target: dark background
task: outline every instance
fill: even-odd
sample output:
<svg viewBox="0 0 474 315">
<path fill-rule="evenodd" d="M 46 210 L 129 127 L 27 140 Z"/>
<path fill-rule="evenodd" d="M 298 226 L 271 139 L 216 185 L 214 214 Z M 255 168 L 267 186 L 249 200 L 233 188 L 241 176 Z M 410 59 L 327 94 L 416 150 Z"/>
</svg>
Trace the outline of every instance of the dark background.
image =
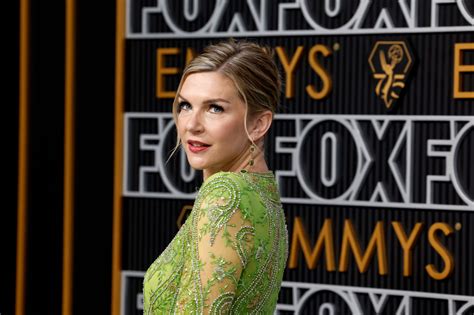
<svg viewBox="0 0 474 315">
<path fill-rule="evenodd" d="M 74 314 L 110 314 L 112 234 L 113 145 L 115 42 L 115 3 L 110 1 L 76 1 L 76 66 L 75 85 L 76 90 L 75 107 L 75 170 L 73 310 Z M 64 94 L 65 74 L 65 1 L 48 1 L 30 0 L 30 16 L 29 121 L 27 221 L 27 247 L 25 285 L 25 314 L 61 314 L 63 229 Z M 0 314 L 5 315 L 14 314 L 15 296 L 18 159 L 19 50 L 20 1 L 7 1 L 4 8 L 9 21 L 4 33 L 8 38 L 3 47 L 2 69 L 8 69 L 4 76 L 8 87 L 1 90 L 6 94 L 2 115 L 2 135 L 4 164 L 2 197 L 4 204 L 0 212 Z"/>
<path fill-rule="evenodd" d="M 110 314 L 112 231 L 115 50 L 115 3 L 110 1 L 76 1 L 76 39 L 75 188 L 73 310 L 75 314 Z M 305 47 L 305 55 L 312 44 L 341 43 L 342 50 L 328 58 L 326 66 L 333 78 L 333 91 L 329 98 L 317 103 L 296 92 L 297 98 L 283 104 L 282 113 L 381 114 L 412 114 L 474 115 L 474 100 L 452 100 L 453 42 L 473 42 L 473 33 L 449 34 L 340 36 L 256 39 L 273 45 L 285 43 L 289 55 L 298 44 Z M 62 293 L 64 124 L 65 1 L 46 1 L 30 0 L 29 132 L 27 230 L 27 248 L 25 284 L 25 314 L 60 314 Z M 17 223 L 19 66 L 19 15 L 20 1 L 6 1 L 3 5 L 5 43 L 3 47 L 2 69 L 4 74 L 2 118 L 3 168 L 2 198 L 4 205 L 0 211 L 0 311 L 1 315 L 14 314 Z M 464 257 L 456 257 L 455 261 L 465 261 L 471 257 L 473 218 L 472 212 L 400 210 L 378 209 L 375 216 L 366 216 L 366 222 L 358 221 L 358 214 L 374 213 L 373 209 L 323 206 L 318 214 L 306 207 L 287 205 L 289 227 L 296 215 L 313 224 L 307 227 L 309 235 L 315 234 L 324 218 L 331 217 L 340 226 L 344 216 L 369 227 L 377 219 L 402 220 L 407 228 L 417 220 L 429 223 L 435 220 L 453 223 L 463 221 L 462 237 L 449 240 L 448 246 L 457 247 Z M 166 245 L 177 230 L 175 221 L 181 207 L 190 203 L 161 200 L 161 206 L 176 207 L 176 213 L 152 212 L 158 201 L 135 200 L 128 198 L 124 203 L 124 221 L 133 224 L 141 220 L 140 215 L 148 215 L 147 229 L 159 231 L 150 238 L 146 229 L 139 235 L 142 239 L 132 238 L 133 225 L 124 226 L 124 269 L 144 269 Z M 366 62 L 367 54 L 375 40 L 405 40 L 412 50 L 415 62 L 399 105 L 389 112 L 373 94 L 374 84 Z M 349 270 L 348 277 L 327 274 L 320 268 L 309 273 L 303 268 L 285 273 L 285 280 L 299 280 L 346 284 L 371 285 L 404 289 L 411 289 L 407 279 L 400 279 L 400 265 L 393 271 L 399 278 L 383 281 L 377 276 L 348 281 L 349 276 L 360 277 L 356 270 Z M 420 289 L 430 285 L 433 291 L 473 294 L 472 263 L 461 266 L 449 283 L 428 283 L 425 276 L 418 283 Z M 211 40 L 191 40 L 127 41 L 127 53 L 134 55 L 154 62 L 154 58 L 144 58 L 142 54 L 153 54 L 156 47 L 202 47 Z M 149 97 L 152 102 L 145 104 L 131 102 L 137 107 L 126 107 L 128 111 L 169 111 L 165 102 L 156 110 L 153 88 L 147 87 L 151 95 L 137 91 L 137 95 Z M 126 69 L 128 80 L 154 85 L 153 81 L 140 81 L 142 66 L 154 70 L 154 64 L 144 64 Z M 297 90 L 309 82 L 301 67 L 306 61 L 304 56 L 294 78 Z M 445 312 L 435 302 L 414 308 L 426 313 Z M 132 252 L 133 244 L 149 241 L 147 252 Z M 416 252 L 421 261 L 415 261 L 414 273 L 419 272 L 423 261 L 422 252 Z M 441 23 L 458 18 L 445 11 Z M 470 53 L 464 62 L 472 64 L 474 54 Z M 372 230 L 368 229 L 362 236 L 364 241 Z M 322 300 L 331 301 L 334 297 L 324 296 Z M 354 63 L 345 54 L 351 52 Z M 367 23 L 373 23 L 369 16 Z M 351 261 L 350 268 L 356 268 Z M 294 21 L 302 20 L 295 16 Z"/>
<path fill-rule="evenodd" d="M 456 43 L 474 42 L 474 33 L 464 32 L 404 34 L 386 34 L 309 36 L 264 36 L 251 39 L 272 47 L 282 46 L 290 60 L 299 45 L 305 48 L 294 73 L 295 94 L 293 99 L 282 98 L 280 114 L 360 115 L 381 115 L 402 117 L 406 115 L 474 116 L 474 99 L 453 99 L 454 48 Z M 379 276 L 376 257 L 371 258 L 367 272 L 360 273 L 351 254 L 347 272 L 327 272 L 322 257 L 315 269 L 309 270 L 300 250 L 297 269 L 285 269 L 284 281 L 304 282 L 370 288 L 379 288 L 472 296 L 474 292 L 474 262 L 471 253 L 474 249 L 473 238 L 474 211 L 454 211 L 447 206 L 442 210 L 388 207 L 375 204 L 371 207 L 334 205 L 329 201 L 323 205 L 284 204 L 291 241 L 295 216 L 302 217 L 312 247 L 325 218 L 333 218 L 334 242 L 337 266 L 339 261 L 344 219 L 350 219 L 356 230 L 362 249 L 365 250 L 377 221 L 383 221 L 385 231 L 388 263 L 388 275 Z M 192 200 L 174 200 L 170 198 L 149 198 L 126 196 L 123 203 L 123 242 L 122 269 L 144 272 L 169 243 L 177 232 L 176 221 L 183 206 L 192 204 Z M 178 38 L 128 39 L 126 43 L 125 112 L 171 112 L 172 99 L 157 99 L 156 94 L 156 52 L 158 48 L 179 47 L 180 54 L 166 56 L 166 67 L 184 68 L 186 48 L 191 47 L 197 52 L 210 43 L 219 41 L 225 38 Z M 374 46 L 378 41 L 402 41 L 407 45 L 412 59 L 412 66 L 398 100 L 389 110 L 375 92 L 377 82 L 373 77 L 368 60 Z M 396 142 L 400 131 L 404 126 L 403 122 L 392 122 L 381 142 L 377 140 L 368 121 L 360 123 L 367 132 L 363 136 L 375 161 L 358 194 L 358 200 L 369 200 L 378 181 L 382 181 L 392 201 L 402 201 L 387 164 L 388 153 Z M 450 137 L 445 123 L 421 122 L 414 127 L 412 189 L 413 203 L 426 203 L 426 174 L 443 174 L 445 165 L 442 158 L 427 157 L 427 139 L 441 139 Z M 440 236 L 441 242 L 452 252 L 455 266 L 452 274 L 443 280 L 433 280 L 424 269 L 426 265 L 432 263 L 440 270 L 444 265 L 439 255 L 428 243 L 428 228 L 436 222 L 444 222 L 453 227 L 459 221 L 463 228 L 446 237 Z M 312 46 L 320 43 L 332 50 L 331 56 L 317 58 L 332 78 L 332 92 L 322 100 L 311 99 L 304 89 L 309 84 L 315 84 L 317 89 L 321 88 L 321 81 L 309 66 L 308 53 Z M 413 250 L 413 271 L 411 277 L 403 277 L 402 251 L 391 225 L 392 221 L 400 221 L 408 234 L 417 222 L 423 222 L 423 229 Z M 128 166 L 132 175 L 136 175 L 140 166 L 154 165 L 149 153 L 136 147 L 140 134 L 155 134 L 157 127 L 146 119 L 133 123 L 132 139 L 128 154 L 134 158 Z M 269 169 L 285 170 L 291 168 L 290 159 L 284 154 L 274 154 L 274 136 L 293 136 L 292 124 L 275 121 L 266 147 Z M 314 131 L 302 150 L 304 169 L 310 179 L 319 179 L 318 148 L 320 134 Z M 363 26 L 369 28 L 374 25 L 381 8 L 388 5 L 392 10 L 395 26 L 404 27 L 401 11 L 396 1 L 382 0 L 372 2 Z M 412 311 L 416 314 L 447 314 L 446 302 L 429 299 L 414 299 Z M 344 144 L 342 183 L 348 180 L 350 171 L 355 171 L 355 148 L 346 145 L 349 135 L 340 130 L 336 132 Z M 460 152 L 456 158 L 463 161 L 461 176 L 468 184 L 470 197 L 473 193 L 474 167 L 465 161 L 472 161 L 474 154 L 472 148 Z M 456 205 L 462 203 L 450 186 L 436 185 L 435 203 Z M 140 314 L 136 307 L 136 298 L 142 288 L 139 279 L 133 278 L 126 294 L 127 314 Z M 315 315 L 323 302 L 334 302 L 339 308 L 336 297 L 325 294 L 314 294 L 301 312 Z M 440 8 L 440 25 L 465 25 L 455 7 L 447 5 Z M 222 18 L 223 30 L 227 27 L 233 13 L 244 6 L 239 2 L 232 2 Z M 158 172 L 149 172 L 150 192 L 167 190 L 160 182 Z M 296 12 L 288 14 L 292 29 L 306 28 L 305 20 Z M 299 196 L 301 189 L 289 180 L 282 191 L 285 196 Z M 160 13 L 152 17 L 154 31 L 168 31 Z M 390 298 L 383 314 L 395 314 L 401 300 Z M 169 91 L 178 85 L 180 75 L 166 76 L 165 85 Z M 463 76 L 464 82 L 463 90 L 474 90 L 474 77 L 470 74 Z M 184 29 L 194 29 L 206 21 L 198 18 L 194 24 L 183 22 L 179 25 Z M 241 10 L 245 25 L 251 28 L 253 23 L 250 12 Z M 176 178 L 176 186 L 188 193 L 199 178 L 185 186 Z M 290 290 L 282 290 L 279 301 L 289 303 L 292 296 Z M 464 53 L 462 63 L 474 65 L 474 53 Z M 419 1 L 419 12 L 430 12 L 429 1 Z M 346 189 L 347 187 L 330 187 L 337 191 L 324 191 L 328 195 L 338 195 Z M 215 5 L 210 0 L 201 12 L 204 18 Z M 139 7 L 133 25 L 137 31 L 141 28 Z M 178 165 L 179 154 L 175 154 L 168 165 Z M 421 13 L 420 24 L 426 25 L 429 15 Z M 176 0 L 177 24 L 182 9 Z M 166 139 L 169 151 L 175 143 Z M 335 20 L 328 23 L 331 28 L 338 25 Z M 317 181 L 315 191 L 324 190 Z M 145 0 L 134 4 L 151 5 Z M 468 141 L 474 140 L 472 129 Z M 336 43 L 340 46 L 337 51 L 332 49 Z M 345 315 L 349 310 L 339 309 Z M 316 4 L 323 1 L 307 1 Z M 276 4 L 270 10 L 278 10 Z M 368 304 L 363 307 L 368 312 Z"/>
</svg>

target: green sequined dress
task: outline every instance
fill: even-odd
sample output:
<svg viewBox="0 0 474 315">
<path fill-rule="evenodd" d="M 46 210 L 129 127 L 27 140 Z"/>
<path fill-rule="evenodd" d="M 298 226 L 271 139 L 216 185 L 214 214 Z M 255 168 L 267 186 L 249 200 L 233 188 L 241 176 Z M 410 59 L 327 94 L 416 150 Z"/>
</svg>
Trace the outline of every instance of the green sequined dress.
<svg viewBox="0 0 474 315">
<path fill-rule="evenodd" d="M 199 191 L 192 211 L 189 216 L 172 241 L 146 272 L 144 280 L 144 314 L 273 314 L 277 301 L 288 255 L 288 235 L 286 222 L 274 176 L 271 172 L 255 173 L 242 171 L 238 173 L 228 172 L 220 172 L 212 175 L 205 181 Z"/>
</svg>

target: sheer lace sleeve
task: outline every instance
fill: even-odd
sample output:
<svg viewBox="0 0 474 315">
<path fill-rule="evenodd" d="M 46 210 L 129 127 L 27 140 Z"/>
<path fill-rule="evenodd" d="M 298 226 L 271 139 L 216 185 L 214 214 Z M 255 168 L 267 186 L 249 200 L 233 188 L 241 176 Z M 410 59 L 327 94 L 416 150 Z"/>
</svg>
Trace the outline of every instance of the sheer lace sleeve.
<svg viewBox="0 0 474 315">
<path fill-rule="evenodd" d="M 196 201 L 195 215 L 193 219 L 192 244 L 193 244 L 192 265 L 196 296 L 197 309 L 202 310 L 202 314 L 224 314 L 230 311 L 236 292 L 237 286 L 248 256 L 253 250 L 253 244 L 254 228 L 248 219 L 246 210 L 240 209 L 240 190 L 238 184 L 229 176 L 218 176 L 206 183 Z"/>
<path fill-rule="evenodd" d="M 288 235 L 276 183 L 272 174 L 260 174 L 220 172 L 208 178 L 200 189 L 191 213 L 172 241 L 162 253 L 148 269 L 144 279 L 144 314 L 273 314 L 276 305 L 288 255 Z"/>
</svg>

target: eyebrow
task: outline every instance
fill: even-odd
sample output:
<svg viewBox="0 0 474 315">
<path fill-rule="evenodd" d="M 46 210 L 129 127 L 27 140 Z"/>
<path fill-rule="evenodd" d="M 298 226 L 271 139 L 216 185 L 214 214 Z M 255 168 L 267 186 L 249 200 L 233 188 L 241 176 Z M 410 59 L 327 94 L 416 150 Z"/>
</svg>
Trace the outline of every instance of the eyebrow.
<svg viewBox="0 0 474 315">
<path fill-rule="evenodd" d="M 204 103 L 208 103 L 223 102 L 231 104 L 229 103 L 231 102 L 225 99 L 219 98 L 215 98 L 213 99 L 208 99 L 204 101 Z M 178 94 L 178 97 L 182 99 L 187 102 L 190 102 L 180 94 Z"/>
</svg>

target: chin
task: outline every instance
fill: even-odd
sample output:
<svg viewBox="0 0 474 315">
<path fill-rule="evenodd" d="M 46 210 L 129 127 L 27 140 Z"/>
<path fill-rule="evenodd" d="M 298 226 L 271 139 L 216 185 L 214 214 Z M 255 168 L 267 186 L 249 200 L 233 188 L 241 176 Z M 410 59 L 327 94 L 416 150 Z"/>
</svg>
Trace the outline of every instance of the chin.
<svg viewBox="0 0 474 315">
<path fill-rule="evenodd" d="M 195 170 L 201 171 L 204 170 L 204 167 L 191 165 L 191 167 Z"/>
<path fill-rule="evenodd" d="M 193 161 L 189 159 L 188 158 L 188 162 L 193 169 L 198 170 L 202 170 L 206 167 L 205 163 L 201 163 L 198 161 Z"/>
</svg>

